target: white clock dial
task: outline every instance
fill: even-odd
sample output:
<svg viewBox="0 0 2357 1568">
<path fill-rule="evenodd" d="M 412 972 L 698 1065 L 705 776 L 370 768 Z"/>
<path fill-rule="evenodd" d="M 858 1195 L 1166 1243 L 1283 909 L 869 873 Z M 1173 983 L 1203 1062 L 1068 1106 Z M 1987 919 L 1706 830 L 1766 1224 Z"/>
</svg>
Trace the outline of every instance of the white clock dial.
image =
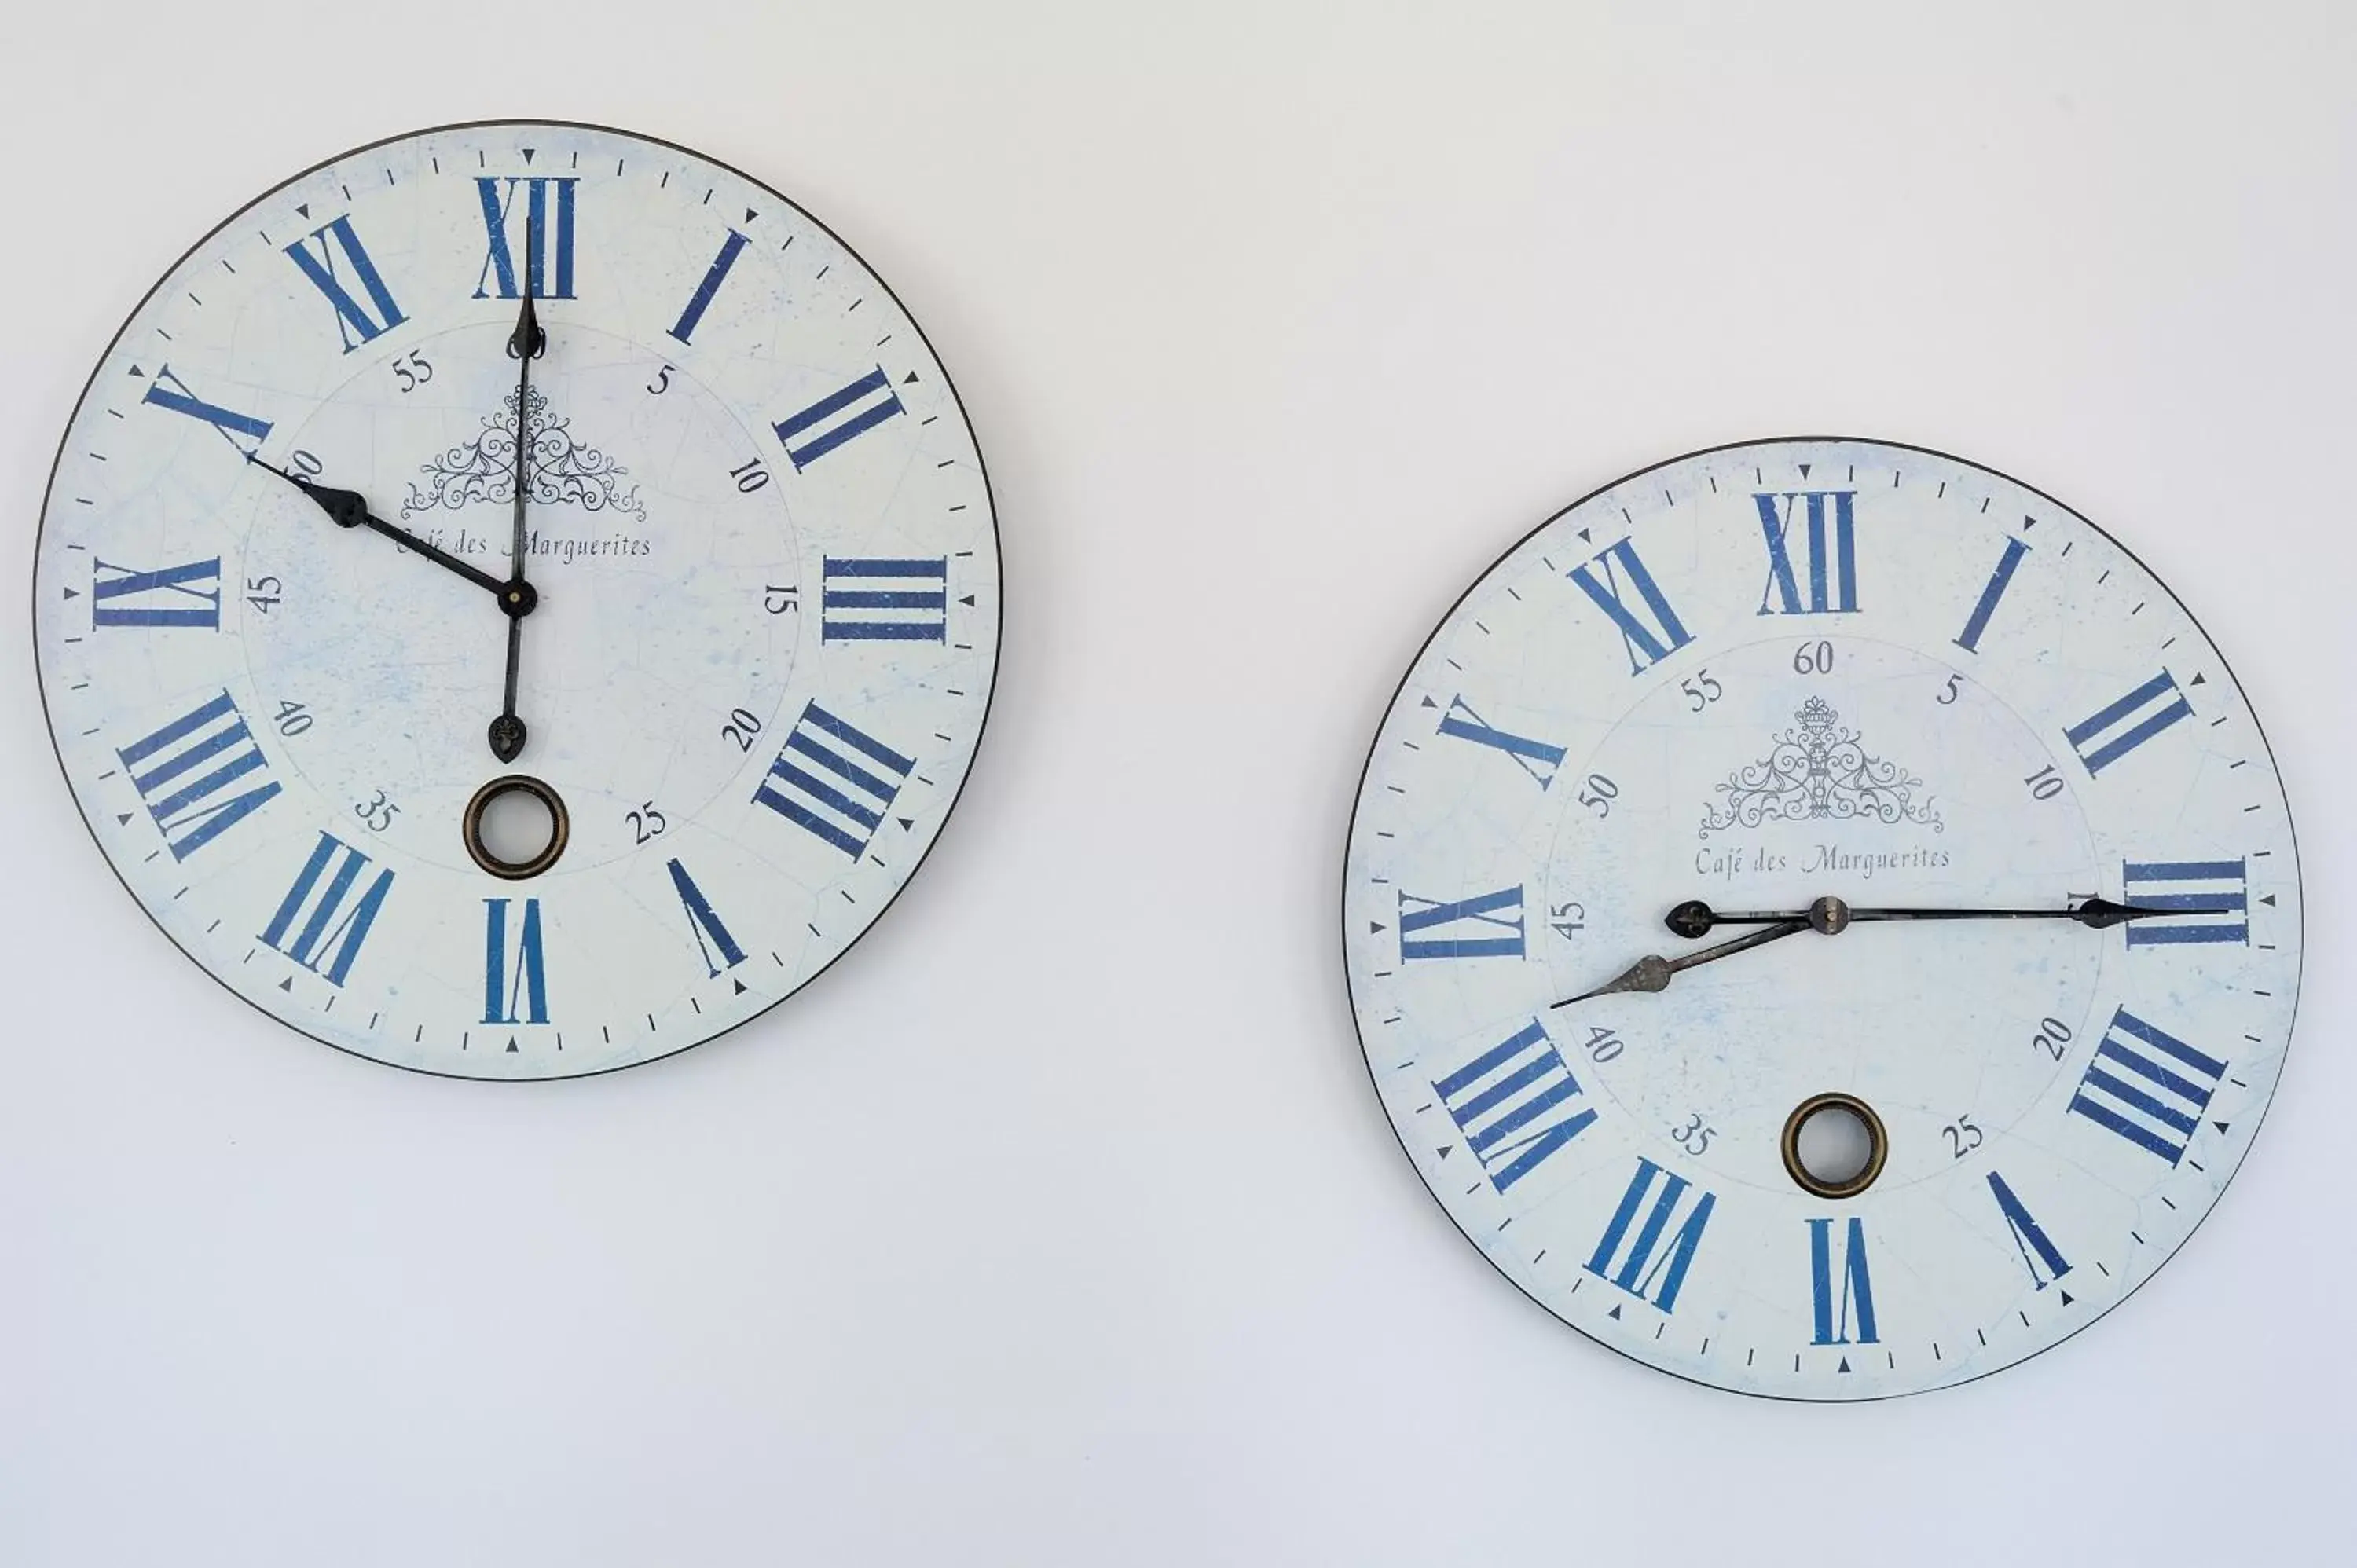
<svg viewBox="0 0 2357 1568">
<path fill-rule="evenodd" d="M 263 196 L 198 244 L 147 296 L 102 358 L 60 446 L 37 551 L 37 653 L 54 741 L 86 821 L 125 885 L 176 944 L 246 1000 L 326 1043 L 398 1066 L 469 1077 L 540 1078 L 599 1071 L 675 1052 L 748 1019 L 808 982 L 867 929 L 918 866 L 959 793 L 982 728 L 994 677 L 1000 595 L 994 511 L 977 446 L 945 373 L 899 299 L 834 233 L 769 188 L 680 147 L 596 126 L 497 122 L 435 130 L 353 151 Z M 541 800 L 552 827 L 514 850 L 470 808 L 490 793 Z M 529 361 L 516 353 L 527 302 L 541 338 Z"/>
<path fill-rule="evenodd" d="M 2152 1274 L 2208 1211 L 2249 1146 L 2277 1079 L 2292 1021 L 2301 951 L 2298 867 L 2284 796 L 2258 725 L 2222 658 L 2180 603 L 2111 537 L 2041 492 L 1959 459 L 1886 443 L 1807 438 L 1710 450 L 1634 475 L 1549 519 L 1466 593 L 1409 671 L 1371 753 L 1351 829 L 1344 897 L 1347 970 L 1370 1071 L 1405 1148 L 1442 1207 L 1498 1269 L 1558 1316 L 1613 1348 L 1674 1374 L 1744 1392 L 1823 1400 L 1878 1397 L 1964 1381 L 2036 1354 L 2096 1318 Z"/>
</svg>

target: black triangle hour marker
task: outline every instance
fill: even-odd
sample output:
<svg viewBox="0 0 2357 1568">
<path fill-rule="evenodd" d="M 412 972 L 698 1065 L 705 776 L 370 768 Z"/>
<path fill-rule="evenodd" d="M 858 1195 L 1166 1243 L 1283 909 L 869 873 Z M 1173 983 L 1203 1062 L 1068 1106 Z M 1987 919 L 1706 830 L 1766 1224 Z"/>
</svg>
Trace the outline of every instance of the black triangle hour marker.
<svg viewBox="0 0 2357 1568">
<path fill-rule="evenodd" d="M 1813 465 L 1804 463 L 1798 465 L 1800 474 L 1804 480 L 1808 478 Z M 1841 1369 L 1847 1370 L 1846 1363 Z"/>
<path fill-rule="evenodd" d="M 2229 1123 L 2220 1121 L 2213 1121 L 2213 1124 L 2222 1134 L 2227 1133 L 2229 1127 Z"/>
<path fill-rule="evenodd" d="M 902 817 L 896 819 L 906 831 L 912 831 L 914 825 L 913 819 Z"/>
<path fill-rule="evenodd" d="M 132 813 L 119 813 L 117 817 L 118 825 L 126 825 L 132 817 Z"/>
<path fill-rule="evenodd" d="M 517 1053 L 519 1049 L 517 1039 L 511 1036 L 505 1048 L 507 1053 L 511 1054 Z"/>
<path fill-rule="evenodd" d="M 1454 1145 L 1445 1145 L 1437 1147 L 1436 1152 L 1438 1158 L 1445 1160 L 1453 1151 Z"/>
<path fill-rule="evenodd" d="M 135 377 L 145 378 L 145 372 L 135 363 L 130 367 L 129 372 Z"/>
<path fill-rule="evenodd" d="M 1369 932 L 1371 936 L 1382 933 L 1386 928 L 1383 923 L 1371 920 L 1369 924 Z"/>
<path fill-rule="evenodd" d="M 1432 698 L 1427 695 L 1422 699 L 1421 705 L 1427 708 L 1432 708 L 1437 705 Z"/>
<path fill-rule="evenodd" d="M 744 994 L 748 989 L 741 980 L 732 980 L 735 994 Z"/>
<path fill-rule="evenodd" d="M 1583 542 L 1592 542 L 1590 535 L 1590 529 L 1584 528 L 1579 531 L 1579 535 Z"/>
<path fill-rule="evenodd" d="M 523 148 L 521 153 L 527 165 L 531 164 L 534 156 L 535 149 L 528 148 Z"/>
<path fill-rule="evenodd" d="M 2205 678 L 2203 674 L 2197 672 L 2188 684 L 2197 686 L 2205 683 Z"/>
<path fill-rule="evenodd" d="M 283 992 L 291 993 L 292 982 L 290 976 L 281 981 L 279 987 Z"/>
<path fill-rule="evenodd" d="M 904 377 L 902 384 L 906 385 L 915 382 L 918 379 L 917 371 L 911 371 Z"/>
<path fill-rule="evenodd" d="M 2275 907 L 2276 903 L 2276 896 L 2273 895 L 2262 896 L 2260 902 L 2270 907 Z"/>
<path fill-rule="evenodd" d="M 1845 1356 L 1840 1361 L 1836 1370 L 1840 1373 L 1847 1374 L 1852 1370 Z M 1805 468 L 1803 472 L 1805 478 Z"/>
<path fill-rule="evenodd" d="M 70 599 L 79 596 L 78 590 L 67 585 L 63 590 L 64 598 Z"/>
<path fill-rule="evenodd" d="M 1622 1317 L 1622 1307 L 1617 1304 L 1608 1312 L 1608 1316 L 1617 1321 Z"/>
<path fill-rule="evenodd" d="M 2074 1299 L 2067 1290 L 2062 1290 L 2060 1298 L 2063 1305 L 2074 1305 Z"/>
<path fill-rule="evenodd" d="M 756 209 L 748 208 L 745 212 L 745 221 L 748 223 L 754 220 L 758 215 Z"/>
<path fill-rule="evenodd" d="M 309 213 L 309 204 L 297 204 L 296 209 L 299 215 L 307 220 Z"/>
<path fill-rule="evenodd" d="M 2023 524 L 2025 531 L 2035 527 L 2037 520 L 2033 517 L 2025 515 Z"/>
<path fill-rule="evenodd" d="M 975 596 L 969 595 L 962 597 L 959 602 L 964 606 L 971 607 L 975 605 Z"/>
</svg>

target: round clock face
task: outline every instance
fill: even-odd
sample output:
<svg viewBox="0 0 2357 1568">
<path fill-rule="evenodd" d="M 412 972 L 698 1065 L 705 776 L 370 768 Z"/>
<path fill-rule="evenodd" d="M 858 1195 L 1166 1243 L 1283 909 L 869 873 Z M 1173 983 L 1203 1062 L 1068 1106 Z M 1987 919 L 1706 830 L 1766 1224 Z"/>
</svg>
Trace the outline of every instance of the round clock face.
<svg viewBox="0 0 2357 1568">
<path fill-rule="evenodd" d="M 1348 975 L 1370 1071 L 1404 1146 L 1440 1204 L 1497 1268 L 1553 1313 L 1610 1348 L 1681 1376 L 1744 1392 L 1812 1399 L 1870 1398 L 1960 1382 L 2036 1354 L 2103 1314 L 2160 1266 L 2214 1202 L 2256 1132 L 2286 1051 L 2300 964 L 2299 882 L 2291 826 L 2265 738 L 2221 656 L 2178 600 L 2112 538 L 2049 497 L 1966 461 L 1884 443 L 1809 438 L 1706 451 L 1633 476 L 1549 519 L 1467 592 L 1411 669 L 1372 747 L 1353 820 L 1343 904 Z"/>
<path fill-rule="evenodd" d="M 222 223 L 155 287 L 104 355 L 66 433 L 47 499 L 36 564 L 37 648 L 52 736 L 86 821 L 122 879 L 176 944 L 246 1000 L 318 1039 L 389 1064 L 466 1077 L 542 1078 L 610 1069 L 683 1049 L 747 1020 L 810 980 L 866 930 L 916 868 L 954 801 L 976 746 L 993 682 L 999 610 L 995 517 L 977 447 L 946 375 L 900 302 L 840 239 L 773 190 L 683 149 L 600 127 L 500 122 L 450 127 L 365 147 L 288 181 Z"/>
</svg>

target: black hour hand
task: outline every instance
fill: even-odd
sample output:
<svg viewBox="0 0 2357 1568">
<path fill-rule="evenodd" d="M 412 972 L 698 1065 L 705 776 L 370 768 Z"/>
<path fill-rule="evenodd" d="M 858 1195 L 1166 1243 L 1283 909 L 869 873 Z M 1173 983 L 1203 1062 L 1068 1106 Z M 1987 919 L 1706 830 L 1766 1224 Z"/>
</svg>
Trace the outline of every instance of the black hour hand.
<svg viewBox="0 0 2357 1568">
<path fill-rule="evenodd" d="M 365 527 L 395 541 L 407 549 L 501 597 L 504 608 L 511 592 L 511 585 L 371 514 L 362 495 L 351 490 L 317 484 L 304 477 L 279 468 L 256 457 L 249 457 L 248 461 L 286 480 L 314 501 L 338 526 L 348 529 Z M 509 614 L 527 613 L 525 609 L 509 608 Z"/>
</svg>

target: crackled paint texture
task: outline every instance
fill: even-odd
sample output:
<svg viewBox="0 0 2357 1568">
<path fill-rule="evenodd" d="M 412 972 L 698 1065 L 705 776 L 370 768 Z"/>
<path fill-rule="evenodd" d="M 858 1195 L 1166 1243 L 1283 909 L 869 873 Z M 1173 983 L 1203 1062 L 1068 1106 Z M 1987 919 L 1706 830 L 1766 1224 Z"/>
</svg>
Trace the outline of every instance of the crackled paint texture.
<svg viewBox="0 0 2357 1568">
<path fill-rule="evenodd" d="M 352 152 L 262 197 L 198 244 L 145 298 L 102 358 L 65 435 L 45 507 L 35 576 L 39 675 L 60 760 L 94 837 L 128 887 L 175 943 L 246 1000 L 326 1043 L 403 1067 L 477 1077 L 538 1078 L 597 1071 L 669 1054 L 741 1023 L 802 986 L 868 928 L 921 861 L 965 779 L 991 693 L 999 619 L 995 518 L 975 442 L 941 366 L 900 303 L 838 238 L 774 191 L 678 147 L 587 126 L 503 123 L 442 129 Z M 519 706 L 532 738 L 511 768 L 490 755 L 485 727 L 500 707 L 507 622 L 482 589 L 366 529 L 344 530 L 267 465 L 362 494 L 375 515 L 500 578 L 507 575 L 518 435 L 527 443 L 528 573 L 541 601 L 525 623 Z M 462 844 L 460 813 L 488 779 L 514 770 L 546 780 L 567 804 L 572 836 L 554 869 L 523 883 L 487 875 Z M 548 340 L 523 402 L 507 345 L 527 289 Z"/>
<path fill-rule="evenodd" d="M 1473 585 L 1415 659 L 1373 746 L 1351 826 L 1343 906 L 1348 976 L 1370 1072 L 1405 1149 L 1443 1208 L 1497 1269 L 1559 1317 L 1610 1348 L 1674 1374 L 1743 1392 L 1810 1399 L 1870 1398 L 1953 1384 L 2014 1364 L 2091 1323 L 2155 1272 L 2210 1209 L 2255 1134 L 2285 1056 L 2300 967 L 2299 881 L 2291 825 L 2265 739 L 2231 672 L 2182 605 L 2113 539 L 2048 496 L 1966 461 L 1890 444 L 1812 438 L 1710 450 L 1635 475 L 1549 519 Z M 1602 985 L 1642 957 L 1701 948 L 1663 928 L 1671 908 L 1698 898 L 1723 911 L 1800 909 L 1827 895 L 1857 906 L 2055 908 L 2093 894 L 2173 913 L 2104 931 L 2064 920 L 1857 924 L 1832 937 L 1805 932 L 1680 973 L 1667 989 L 1553 1004 Z M 1887 1129 L 1887 1165 L 1863 1194 L 1833 1199 L 1803 1189 L 1781 1158 L 1784 1123 L 1803 1100 L 1830 1091 L 1864 1100 Z"/>
</svg>

